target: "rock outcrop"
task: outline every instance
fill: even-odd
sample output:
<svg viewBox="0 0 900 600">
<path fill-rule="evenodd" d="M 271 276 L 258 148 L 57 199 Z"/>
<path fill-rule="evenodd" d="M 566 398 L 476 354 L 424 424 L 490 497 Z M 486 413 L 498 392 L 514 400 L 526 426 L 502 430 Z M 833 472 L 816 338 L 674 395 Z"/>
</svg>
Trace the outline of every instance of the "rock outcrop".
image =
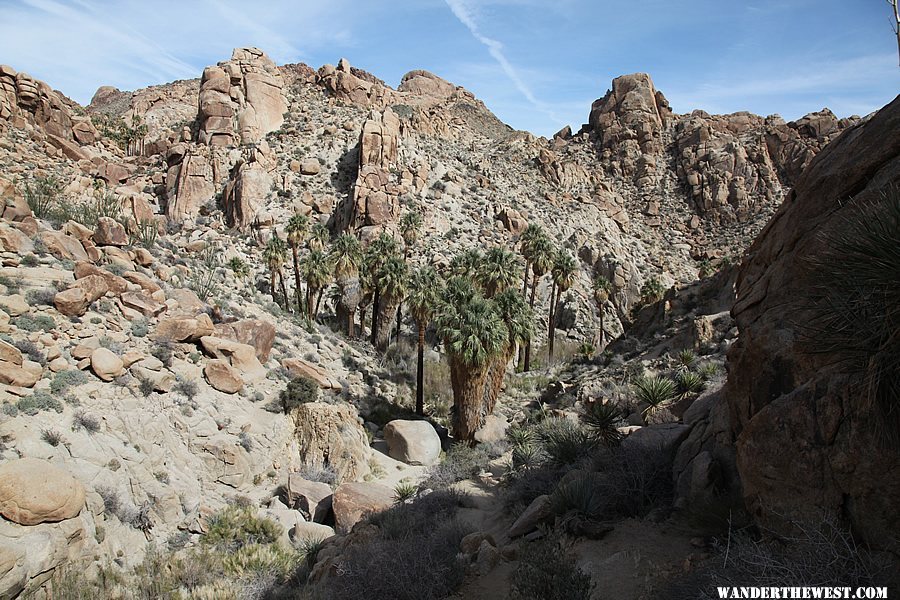
<svg viewBox="0 0 900 600">
<path fill-rule="evenodd" d="M 284 82 L 276 66 L 266 54 L 257 48 L 239 48 L 234 50 L 231 60 L 205 68 L 201 81 L 199 109 L 200 142 L 214 146 L 225 146 L 255 144 L 262 140 L 263 136 L 281 126 L 287 106 L 283 93 Z"/>
<path fill-rule="evenodd" d="M 65 471 L 43 460 L 31 458 L 24 458 L 7 462 L 0 466 L 0 513 L 7 519 L 21 525 L 31 526 L 46 522 L 62 521 L 77 516 L 85 505 L 85 492 L 81 483 Z"/>
<path fill-rule="evenodd" d="M 879 438 L 880 418 L 862 406 L 852 376 L 841 370 L 832 352 L 810 352 L 807 330 L 801 324 L 809 321 L 801 299 L 810 297 L 816 283 L 810 260 L 825 250 L 823 232 L 843 227 L 848 217 L 868 204 L 886 201 L 881 194 L 889 186 L 900 187 L 900 97 L 865 122 L 843 133 L 814 158 L 767 227 L 750 248 L 736 285 L 737 299 L 732 311 L 741 335 L 729 352 L 729 377 L 724 392 L 730 408 L 732 427 L 737 439 L 737 462 L 746 502 L 758 521 L 779 528 L 791 516 L 819 520 L 824 512 L 847 518 L 855 531 L 870 545 L 898 550 L 900 516 L 893 506 L 900 495 L 900 456 L 895 447 L 882 445 Z"/>
<path fill-rule="evenodd" d="M 305 464 L 315 468 L 331 468 L 341 481 L 355 481 L 363 478 L 370 470 L 368 462 L 371 452 L 365 431 L 359 422 L 357 412 L 350 404 L 339 404 L 335 405 L 318 402 L 301 404 L 295 411 L 294 418 L 296 426 L 295 434 L 299 448 L 301 457 Z"/>
</svg>

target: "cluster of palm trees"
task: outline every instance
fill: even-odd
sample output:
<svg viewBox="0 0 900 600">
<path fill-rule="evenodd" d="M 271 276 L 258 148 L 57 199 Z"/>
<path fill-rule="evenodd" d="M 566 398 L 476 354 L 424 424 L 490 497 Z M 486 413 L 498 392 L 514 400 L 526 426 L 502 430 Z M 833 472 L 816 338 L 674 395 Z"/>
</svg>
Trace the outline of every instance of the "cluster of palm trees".
<svg viewBox="0 0 900 600">
<path fill-rule="evenodd" d="M 368 313 L 371 344 L 382 351 L 400 336 L 404 304 L 417 328 L 416 413 L 424 414 L 424 353 L 427 331 L 432 325 L 448 356 L 454 401 L 453 437 L 471 443 L 477 430 L 495 407 L 509 364 L 522 349 L 524 370 L 531 369 L 531 341 L 535 330 L 534 306 L 538 284 L 547 273 L 551 276 L 548 353 L 552 359 L 556 309 L 560 297 L 572 286 L 579 264 L 568 252 L 558 250 L 540 226 L 530 224 L 519 239 L 521 257 L 510 249 L 496 245 L 485 252 L 472 248 L 457 254 L 441 272 L 429 265 L 412 268 L 409 263 L 410 254 L 417 242 L 423 220 L 417 211 L 408 211 L 400 220 L 400 241 L 385 231 L 363 248 L 356 236 L 346 232 L 329 244 L 327 229 L 298 214 L 291 218 L 285 229 L 286 242 L 274 235 L 263 251 L 273 295 L 285 307 L 314 320 L 317 316 L 324 291 L 332 282 L 336 285 L 333 297 L 337 320 L 350 338 L 357 336 L 356 314 L 359 314 L 359 334 L 364 334 Z M 290 249 L 294 274 L 294 303 L 290 300 L 282 273 Z"/>
</svg>

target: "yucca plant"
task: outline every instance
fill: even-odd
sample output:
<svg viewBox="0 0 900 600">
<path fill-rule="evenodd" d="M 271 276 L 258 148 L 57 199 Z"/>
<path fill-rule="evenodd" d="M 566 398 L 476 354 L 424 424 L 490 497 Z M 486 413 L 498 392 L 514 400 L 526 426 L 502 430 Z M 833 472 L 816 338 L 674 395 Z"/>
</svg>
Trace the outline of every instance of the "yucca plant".
<svg viewBox="0 0 900 600">
<path fill-rule="evenodd" d="M 569 477 L 559 485 L 550 498 L 552 510 L 558 515 L 562 516 L 570 512 L 575 512 L 588 519 L 595 520 L 603 519 L 608 502 L 602 474 L 594 472 L 580 472 Z"/>
<path fill-rule="evenodd" d="M 596 401 L 586 403 L 582 418 L 591 436 L 598 442 L 607 445 L 616 445 L 622 440 L 622 433 L 617 429 L 623 415 L 612 403 Z"/>
<path fill-rule="evenodd" d="M 696 368 L 696 372 L 704 381 L 708 381 L 713 378 L 719 375 L 721 371 L 720 365 L 714 362 L 708 362 L 700 365 Z"/>
<path fill-rule="evenodd" d="M 404 481 L 400 481 L 395 487 L 393 497 L 396 504 L 403 504 L 415 498 L 418 492 L 418 487 L 415 483 Z"/>
<path fill-rule="evenodd" d="M 508 428 L 506 434 L 507 441 L 513 446 L 524 446 L 532 444 L 536 439 L 534 430 L 528 427 L 517 426 L 515 425 Z"/>
<path fill-rule="evenodd" d="M 677 353 L 675 358 L 679 368 L 688 369 L 692 368 L 696 364 L 697 358 L 696 354 L 691 349 L 683 349 Z"/>
<path fill-rule="evenodd" d="M 544 463 L 547 457 L 540 446 L 534 443 L 526 443 L 519 445 L 514 445 L 512 451 L 512 468 L 516 471 L 534 468 L 539 466 Z"/>
<path fill-rule="evenodd" d="M 684 397 L 701 393 L 705 389 L 706 385 L 705 381 L 699 374 L 692 371 L 680 371 L 676 376 L 679 393 Z"/>
<path fill-rule="evenodd" d="M 877 414 L 882 422 L 882 433 L 885 439 L 896 443 L 900 430 L 900 187 L 890 186 L 875 199 L 865 204 L 852 202 L 842 208 L 837 224 L 821 234 L 822 250 L 807 259 L 811 285 L 808 306 L 800 306 L 811 318 L 801 320 L 807 352 L 830 355 L 843 373 L 855 378 L 859 411 Z"/>
<path fill-rule="evenodd" d="M 583 426 L 565 418 L 550 418 L 543 421 L 538 428 L 538 435 L 545 451 L 553 462 L 563 465 L 572 464 L 582 458 L 591 454 L 596 449 L 596 441 Z"/>
<path fill-rule="evenodd" d="M 675 382 L 666 377 L 650 375 L 651 376 L 642 376 L 636 379 L 633 384 L 635 389 L 636 397 L 638 401 L 649 405 L 645 411 L 645 415 L 664 407 L 678 396 L 678 390 Z"/>
</svg>

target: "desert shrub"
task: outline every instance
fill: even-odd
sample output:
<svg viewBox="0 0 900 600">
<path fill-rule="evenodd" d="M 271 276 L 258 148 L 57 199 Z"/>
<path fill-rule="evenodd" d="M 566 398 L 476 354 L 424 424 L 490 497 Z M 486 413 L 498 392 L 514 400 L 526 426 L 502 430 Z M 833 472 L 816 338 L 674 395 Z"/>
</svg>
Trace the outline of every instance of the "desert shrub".
<svg viewBox="0 0 900 600">
<path fill-rule="evenodd" d="M 305 464 L 297 471 L 303 479 L 316 482 L 325 483 L 333 486 L 337 483 L 339 478 L 337 472 L 329 465 L 317 465 Z"/>
<path fill-rule="evenodd" d="M 54 306 L 54 298 L 57 292 L 54 288 L 44 288 L 42 289 L 32 289 L 26 292 L 26 299 L 31 306 Z"/>
<path fill-rule="evenodd" d="M 718 376 L 722 370 L 720 364 L 713 362 L 706 362 L 696 367 L 696 372 L 704 381 L 708 381 Z"/>
<path fill-rule="evenodd" d="M 139 391 L 143 397 L 147 398 L 152 395 L 155 390 L 155 383 L 151 379 L 147 378 L 141 378 L 138 387 Z"/>
<path fill-rule="evenodd" d="M 70 388 L 87 383 L 89 380 L 88 376 L 82 371 L 75 369 L 68 369 L 55 373 L 52 379 L 50 386 L 51 392 L 55 395 L 61 395 L 66 393 Z"/>
<path fill-rule="evenodd" d="M 65 444 L 65 440 L 61 433 L 55 430 L 49 429 L 43 429 L 41 432 L 41 439 L 50 445 L 54 447 L 58 446 L 61 443 Z"/>
<path fill-rule="evenodd" d="M 249 453 L 253 449 L 254 445 L 252 438 L 248 432 L 241 432 L 238 437 L 239 437 L 239 444 L 245 451 Z"/>
<path fill-rule="evenodd" d="M 454 519 L 431 520 L 429 527 L 419 535 L 411 535 L 393 539 L 378 537 L 367 543 L 349 546 L 342 556 L 341 568 L 327 580 L 321 591 L 326 599 L 369 598 L 376 600 L 435 600 L 446 597 L 453 593 L 464 580 L 467 565 L 457 559 L 460 542 L 468 530 Z"/>
<path fill-rule="evenodd" d="M 741 586 L 762 587 L 778 587 L 790 580 L 792 586 L 822 586 L 824 582 L 836 586 L 861 587 L 884 586 L 889 582 L 890 568 L 864 547 L 857 543 L 850 532 L 830 516 L 811 522 L 794 522 L 793 533 L 761 536 L 748 531 L 730 531 L 727 538 L 715 543 L 716 556 L 691 573 L 671 580 L 655 593 L 654 598 L 688 597 L 709 600 L 719 597 L 716 590 L 717 586 L 734 586 L 737 581 Z"/>
<path fill-rule="evenodd" d="M 20 399 L 17 403 L 18 410 L 26 415 L 33 416 L 44 410 L 53 410 L 58 413 L 63 412 L 63 406 L 56 398 L 44 391 L 37 391 L 26 397 Z"/>
<path fill-rule="evenodd" d="M 10 417 L 14 417 L 18 415 L 19 410 L 16 404 L 10 403 L 3 403 L 1 409 L 0 407 L 0 412 Z"/>
<path fill-rule="evenodd" d="M 595 457 L 594 468 L 602 477 L 591 479 L 593 483 L 601 486 L 605 504 L 602 514 L 609 518 L 643 517 L 653 509 L 670 507 L 675 490 L 671 474 L 671 457 L 662 449 L 653 449 L 635 445 L 623 445 L 602 451 Z"/>
<path fill-rule="evenodd" d="M 511 457 L 512 463 L 512 469 L 517 470 L 531 469 L 541 465 L 548 459 L 547 455 L 539 444 L 532 442 L 513 444 Z"/>
<path fill-rule="evenodd" d="M 247 546 L 262 544 L 272 544 L 277 542 L 282 532 L 281 526 L 271 520 L 257 517 L 251 510 L 234 507 L 229 507 L 208 518 L 208 531 L 201 539 L 202 545 L 213 548 L 215 552 L 230 553 Z"/>
<path fill-rule="evenodd" d="M 174 356 L 174 352 L 171 346 L 167 343 L 160 343 L 151 350 L 151 355 L 153 356 L 162 362 L 164 366 L 171 367 Z"/>
<path fill-rule="evenodd" d="M 152 249 L 156 244 L 159 233 L 156 222 L 152 220 L 141 220 L 137 225 L 135 240 L 139 242 L 146 249 Z"/>
<path fill-rule="evenodd" d="M 193 400 L 198 392 L 198 385 L 196 380 L 184 378 L 179 376 L 176 381 L 175 385 L 173 387 L 173 391 L 180 393 L 189 400 Z"/>
<path fill-rule="evenodd" d="M 284 412 L 288 413 L 302 404 L 317 401 L 319 393 L 319 385 L 309 377 L 294 377 L 287 385 L 285 389 L 280 393 L 279 398 Z"/>
<path fill-rule="evenodd" d="M 539 496 L 550 494 L 554 491 L 559 481 L 566 471 L 556 465 L 540 464 L 537 466 L 512 472 L 505 480 L 502 495 L 502 499 L 505 507 L 514 514 L 519 514 Z"/>
<path fill-rule="evenodd" d="M 0 276 L 0 285 L 6 288 L 7 294 L 15 294 L 19 292 L 22 285 L 22 278 L 18 276 L 12 278 L 5 276 Z"/>
<path fill-rule="evenodd" d="M 640 291 L 641 299 L 641 303 L 645 305 L 657 302 L 663 298 L 666 290 L 660 281 L 656 277 L 652 277 L 643 284 Z"/>
<path fill-rule="evenodd" d="M 41 219 L 49 218 L 54 210 L 64 187 L 62 181 L 54 175 L 50 175 L 45 177 L 37 177 L 24 184 L 22 191 L 26 202 L 36 218 Z"/>
<path fill-rule="evenodd" d="M 822 250 L 808 259 L 811 287 L 809 300 L 802 300 L 797 321 L 802 323 L 806 349 L 810 353 L 830 355 L 829 362 L 837 362 L 839 369 L 854 378 L 858 392 L 853 396 L 859 401 L 858 410 L 877 413 L 883 423 L 881 431 L 885 438 L 895 442 L 900 434 L 900 333 L 897 308 L 900 304 L 900 187 L 890 186 L 881 193 L 879 198 L 866 204 L 852 203 L 844 209 L 839 223 L 821 234 Z M 804 319 L 804 312 L 810 312 L 810 319 Z"/>
<path fill-rule="evenodd" d="M 20 352 L 28 357 L 28 359 L 41 364 L 45 364 L 46 360 L 43 350 L 36 344 L 26 339 L 22 339 L 15 342 L 14 345 Z"/>
<path fill-rule="evenodd" d="M 33 254 L 27 254 L 20 259 L 19 265 L 25 267 L 34 267 L 40 264 L 39 258 Z M 32 291 L 37 291 L 35 290 L 29 290 Z"/>
<path fill-rule="evenodd" d="M 566 418 L 551 418 L 543 420 L 538 426 L 536 432 L 542 446 L 550 460 L 558 464 L 572 464 L 594 452 L 597 444 L 586 428 Z"/>
<path fill-rule="evenodd" d="M 137 319 L 132 322 L 131 328 L 131 332 L 133 336 L 138 337 L 145 337 L 149 331 L 149 327 L 147 321 L 144 319 Z"/>
<path fill-rule="evenodd" d="M 83 430 L 90 434 L 96 433 L 100 431 L 100 420 L 95 416 L 80 410 L 73 415 L 73 430 Z"/>
<path fill-rule="evenodd" d="M 241 278 L 248 276 L 250 273 L 250 269 L 246 262 L 239 257 L 235 256 L 228 261 L 227 266 L 234 274 L 236 277 Z"/>
<path fill-rule="evenodd" d="M 490 461 L 490 457 L 485 449 L 481 446 L 471 447 L 460 443 L 452 446 L 445 454 L 440 462 L 428 469 L 428 477 L 422 482 L 422 487 L 437 490 L 445 489 L 456 482 L 474 477 L 484 470 Z"/>
<path fill-rule="evenodd" d="M 589 576 L 577 567 L 572 556 L 559 537 L 554 536 L 550 538 L 525 545 L 520 553 L 518 565 L 510 578 L 512 585 L 509 596 L 510 600 L 589 600 L 593 586 Z"/>
<path fill-rule="evenodd" d="M 683 349 L 676 354 L 676 361 L 680 367 L 685 369 L 689 369 L 694 366 L 697 360 L 697 356 L 692 350 L 688 349 Z"/>
<path fill-rule="evenodd" d="M 13 322 L 17 329 L 29 332 L 36 332 L 38 331 L 49 332 L 56 328 L 56 324 L 53 318 L 47 315 L 29 316 L 31 315 L 22 315 L 15 318 Z"/>
<path fill-rule="evenodd" d="M 121 344 L 117 342 L 108 336 L 104 336 L 99 337 L 99 342 L 100 346 L 109 350 L 115 354 L 120 356 L 124 353 L 124 349 Z"/>
</svg>

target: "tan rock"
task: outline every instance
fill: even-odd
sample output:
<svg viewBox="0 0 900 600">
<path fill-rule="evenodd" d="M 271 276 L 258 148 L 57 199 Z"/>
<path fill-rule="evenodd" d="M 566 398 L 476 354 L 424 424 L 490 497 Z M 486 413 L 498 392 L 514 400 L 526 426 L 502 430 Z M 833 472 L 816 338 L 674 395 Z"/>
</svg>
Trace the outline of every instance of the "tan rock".
<svg viewBox="0 0 900 600">
<path fill-rule="evenodd" d="M 160 286 L 148 276 L 136 271 L 130 271 L 123 273 L 122 277 L 127 281 L 138 285 L 146 292 L 151 295 L 161 290 Z"/>
<path fill-rule="evenodd" d="M 231 366 L 238 370 L 245 382 L 253 382 L 265 379 L 267 372 L 257 358 L 254 347 L 249 345 L 211 336 L 203 336 L 200 341 L 205 351 L 209 354 L 217 358 L 229 361 Z"/>
<path fill-rule="evenodd" d="M 58 231 L 45 231 L 40 233 L 40 238 L 50 253 L 58 259 L 63 260 L 87 261 L 89 258 L 82 243 L 77 239 Z"/>
<path fill-rule="evenodd" d="M 123 225 L 110 217 L 99 217 L 97 227 L 93 234 L 92 239 L 95 244 L 99 246 L 125 246 L 129 244 L 129 240 L 128 235 Z"/>
<path fill-rule="evenodd" d="M 388 423 L 384 428 L 384 436 L 388 446 L 389 455 L 393 458 L 408 464 L 430 466 L 439 461 L 441 450 L 441 441 L 434 428 L 431 424 L 423 420 L 414 421 L 410 420 L 395 420 Z"/>
<path fill-rule="evenodd" d="M 335 517 L 335 529 L 340 533 L 349 533 L 356 524 L 368 515 L 389 509 L 394 503 L 394 493 L 390 488 L 374 483 L 345 483 L 337 487 L 334 492 L 332 506 Z"/>
<path fill-rule="evenodd" d="M 15 317 L 26 313 L 30 311 L 30 306 L 22 295 L 18 294 L 11 294 L 7 295 L 0 295 L 0 307 L 10 316 Z"/>
<path fill-rule="evenodd" d="M 255 349 L 257 357 L 263 365 L 268 361 L 275 337 L 275 328 L 270 322 L 259 319 L 246 319 L 229 323 L 223 323 L 215 325 L 215 333 L 217 337 L 229 339 L 245 344 L 252 345 Z M 180 299 L 178 304 L 183 305 Z M 200 309 L 203 303 L 199 303 Z"/>
<path fill-rule="evenodd" d="M 32 388 L 40 379 L 44 368 L 38 363 L 28 360 L 23 360 L 20 366 L 10 362 L 0 361 L 0 383 L 25 388 Z"/>
<path fill-rule="evenodd" d="M 317 159 L 312 158 L 310 159 L 306 159 L 301 162 L 300 168 L 299 172 L 303 175 L 315 175 L 319 173 L 321 169 L 321 165 Z"/>
<path fill-rule="evenodd" d="M 134 262 L 143 267 L 148 267 L 154 262 L 154 258 L 150 251 L 145 248 L 139 248 L 134 248 Z"/>
<path fill-rule="evenodd" d="M 74 275 L 76 279 L 80 279 L 90 276 L 100 276 L 105 280 L 108 290 L 114 294 L 118 295 L 127 290 L 128 286 L 128 282 L 123 278 L 116 275 L 87 261 L 80 261 L 75 264 Z"/>
<path fill-rule="evenodd" d="M 21 367 L 23 361 L 23 357 L 20 350 L 6 341 L 0 340 L 0 361 L 4 361 Z"/>
<path fill-rule="evenodd" d="M 72 287 L 77 287 L 83 289 L 87 297 L 89 304 L 106 295 L 109 290 L 107 279 L 101 275 L 88 275 L 78 279 Z"/>
<path fill-rule="evenodd" d="M 144 367 L 139 363 L 130 366 L 131 373 L 141 381 L 148 381 L 153 385 L 153 389 L 158 392 L 167 393 L 172 390 L 176 382 L 175 376 L 170 372 L 166 370 L 160 371 L 151 369 Z"/>
<path fill-rule="evenodd" d="M 127 307 L 138 312 L 146 317 L 157 316 L 166 310 L 166 306 L 143 292 L 124 292 L 120 297 L 122 304 Z"/>
<path fill-rule="evenodd" d="M 124 373 L 124 361 L 118 356 L 107 348 L 100 347 L 96 349 L 91 353 L 90 360 L 91 367 L 95 374 L 101 379 L 105 381 L 111 381 Z"/>
<path fill-rule="evenodd" d="M 287 358 L 282 361 L 282 366 L 290 371 L 293 377 L 306 377 L 313 380 L 323 389 L 330 389 L 341 390 L 343 385 L 329 377 L 327 372 L 319 366 L 300 358 Z"/>
<path fill-rule="evenodd" d="M 206 336 L 212 335 L 215 331 L 211 318 L 205 313 L 201 313 L 194 317 L 178 316 L 165 318 L 160 320 L 154 332 L 154 339 L 180 342 L 197 341 Z"/>
<path fill-rule="evenodd" d="M 300 451 L 300 456 L 304 463 L 312 467 L 322 468 L 328 465 L 336 472 L 339 480 L 346 481 L 359 480 L 371 471 L 367 462 L 372 453 L 365 431 L 359 422 L 357 410 L 348 404 L 328 404 L 320 402 L 300 404 L 293 414 L 295 426 L 295 435 Z"/>
<path fill-rule="evenodd" d="M 296 508 L 305 514 L 308 520 L 320 523 L 324 522 L 331 511 L 332 497 L 332 490 L 330 485 L 323 483 L 306 480 L 298 473 L 290 473 L 288 479 L 287 491 L 290 508 Z"/>
<path fill-rule="evenodd" d="M 30 238 L 22 232 L 5 224 L 0 224 L 0 250 L 7 252 L 12 252 L 20 255 L 24 255 L 33 252 L 34 248 L 34 244 Z"/>
<path fill-rule="evenodd" d="M 60 356 L 54 359 L 49 362 L 48 367 L 50 371 L 55 373 L 70 369 L 68 361 L 63 357 Z"/>
<path fill-rule="evenodd" d="M 46 461 L 34 458 L 21 458 L 8 461 L 0 465 L 0 513 L 6 518 L 21 525 L 31 526 L 46 522 L 57 522 L 77 516 L 85 505 L 85 492 L 81 483 L 64 470 Z"/>
<path fill-rule="evenodd" d="M 239 372 L 224 360 L 218 359 L 214 359 L 207 362 L 204 368 L 204 375 L 211 386 L 215 389 L 222 392 L 231 394 L 239 392 L 243 387 L 244 383 Z"/>
<path fill-rule="evenodd" d="M 62 314 L 66 316 L 80 316 L 85 314 L 90 303 L 89 297 L 83 287 L 73 287 L 58 293 L 54 297 L 54 304 L 57 310 Z"/>
</svg>

